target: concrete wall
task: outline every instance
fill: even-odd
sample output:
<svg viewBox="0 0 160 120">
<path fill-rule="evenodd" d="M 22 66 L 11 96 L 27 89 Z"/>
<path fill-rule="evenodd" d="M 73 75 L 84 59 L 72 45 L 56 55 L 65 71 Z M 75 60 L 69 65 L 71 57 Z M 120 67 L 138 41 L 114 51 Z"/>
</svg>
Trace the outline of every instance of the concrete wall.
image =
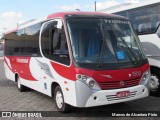
<svg viewBox="0 0 160 120">
<path fill-rule="evenodd" d="M 3 51 L 0 51 L 0 56 L 3 56 L 4 55 Z"/>
<path fill-rule="evenodd" d="M 4 55 L 3 50 L 3 44 L 0 44 L 0 56 L 3 56 Z"/>
</svg>

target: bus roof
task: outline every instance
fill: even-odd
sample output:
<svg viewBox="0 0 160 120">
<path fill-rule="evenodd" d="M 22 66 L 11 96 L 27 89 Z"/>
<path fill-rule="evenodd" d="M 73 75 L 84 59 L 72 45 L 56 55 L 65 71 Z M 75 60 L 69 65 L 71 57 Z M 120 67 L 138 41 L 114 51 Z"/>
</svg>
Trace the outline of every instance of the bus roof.
<svg viewBox="0 0 160 120">
<path fill-rule="evenodd" d="M 63 18 L 67 15 L 79 15 L 83 16 L 81 15 L 88 16 L 92 16 L 90 15 L 95 16 L 104 16 L 113 17 L 126 18 L 118 15 L 116 15 L 103 13 L 97 12 L 58 12 L 60 13 L 55 13 L 51 14 L 46 17 L 44 17 L 40 19 L 35 20 L 31 20 L 21 24 L 18 26 L 12 29 L 7 31 L 5 34 L 7 34 L 18 30 L 21 29 L 25 28 L 38 23 L 45 21 L 49 19 L 56 18 Z"/>
<path fill-rule="evenodd" d="M 7 34 L 8 34 L 12 32 L 16 31 L 20 29 L 22 29 L 35 24 L 46 20 L 47 18 L 48 17 L 43 17 L 43 18 L 35 20 L 30 20 L 21 24 L 16 27 L 9 30 L 4 33 Z"/>
<path fill-rule="evenodd" d="M 109 14 L 98 12 L 61 12 L 57 13 L 54 13 L 49 15 L 48 18 L 48 19 L 51 18 L 55 17 L 54 18 L 56 17 L 60 17 L 64 18 L 65 15 L 83 15 L 88 16 L 86 15 L 91 16 L 91 15 L 96 16 L 105 16 L 114 17 L 118 17 L 116 16 L 118 15 Z M 121 17 L 121 16 L 117 16 L 119 17 Z"/>
<path fill-rule="evenodd" d="M 160 0 L 148 0 L 144 2 L 134 3 L 126 3 L 114 6 L 106 9 L 100 10 L 99 11 L 99 12 L 110 13 L 114 13 L 123 11 L 128 10 L 134 9 L 135 8 L 139 8 L 144 6 L 151 5 L 158 3 L 160 3 Z"/>
</svg>

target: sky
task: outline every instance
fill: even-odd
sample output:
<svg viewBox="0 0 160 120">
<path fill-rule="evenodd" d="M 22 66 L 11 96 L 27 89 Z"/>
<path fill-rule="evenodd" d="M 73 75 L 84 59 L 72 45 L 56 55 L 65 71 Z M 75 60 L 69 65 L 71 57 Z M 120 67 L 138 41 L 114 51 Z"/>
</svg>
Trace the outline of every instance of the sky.
<svg viewBox="0 0 160 120">
<path fill-rule="evenodd" d="M 95 0 L 0 0 L 0 5 L 1 3 L 0 10 L 0 35 L 9 29 L 17 26 L 17 24 L 20 24 L 24 22 L 32 19 L 36 19 L 41 18 L 48 15 L 52 13 L 66 11 L 76 11 L 76 9 L 80 9 L 82 11 L 94 11 L 94 4 Z M 116 5 L 124 3 L 136 3 L 146 1 L 144 0 L 96 0 L 97 4 L 97 10 L 101 10 Z"/>
</svg>

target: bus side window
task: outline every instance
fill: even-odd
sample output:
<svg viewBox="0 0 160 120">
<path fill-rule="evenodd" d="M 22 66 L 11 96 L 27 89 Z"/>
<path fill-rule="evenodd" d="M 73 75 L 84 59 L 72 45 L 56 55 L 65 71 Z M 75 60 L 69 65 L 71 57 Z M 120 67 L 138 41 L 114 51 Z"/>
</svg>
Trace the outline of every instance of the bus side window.
<svg viewBox="0 0 160 120">
<path fill-rule="evenodd" d="M 139 28 L 138 32 L 150 32 L 151 26 L 149 23 L 142 23 L 144 24 L 140 24 L 138 30 Z"/>
<path fill-rule="evenodd" d="M 67 42 L 66 38 L 65 33 L 62 22 L 60 19 L 55 19 L 55 20 L 48 23 L 45 23 L 45 24 L 43 28 L 41 36 L 42 50 L 44 56 L 54 61 L 67 65 L 71 64 L 70 63 L 68 48 Z"/>
<path fill-rule="evenodd" d="M 62 25 L 62 28 L 56 28 L 54 31 L 52 39 L 53 37 L 53 57 L 54 55 L 53 59 L 58 62 L 69 65 L 70 61 L 69 60 L 69 55 L 67 42 L 64 29 Z"/>
</svg>

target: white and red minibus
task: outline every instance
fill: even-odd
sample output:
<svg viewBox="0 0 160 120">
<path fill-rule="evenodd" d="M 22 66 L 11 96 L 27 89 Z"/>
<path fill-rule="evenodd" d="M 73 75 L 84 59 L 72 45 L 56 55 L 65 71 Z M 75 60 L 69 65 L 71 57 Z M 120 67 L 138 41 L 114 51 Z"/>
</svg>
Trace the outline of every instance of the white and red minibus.
<svg viewBox="0 0 160 120">
<path fill-rule="evenodd" d="M 68 111 L 72 106 L 79 107 L 90 107 L 123 102 L 143 98 L 149 96 L 149 90 L 150 68 L 146 57 L 142 48 L 142 46 L 128 19 L 124 17 L 102 13 L 94 12 L 65 12 L 63 13 L 58 13 L 52 14 L 40 20 L 36 20 L 18 27 L 6 33 L 5 36 L 4 54 L 5 52 L 4 63 L 5 73 L 7 78 L 17 83 L 19 91 L 24 91 L 27 87 L 35 90 L 54 98 L 57 109 L 63 112 Z"/>
</svg>

